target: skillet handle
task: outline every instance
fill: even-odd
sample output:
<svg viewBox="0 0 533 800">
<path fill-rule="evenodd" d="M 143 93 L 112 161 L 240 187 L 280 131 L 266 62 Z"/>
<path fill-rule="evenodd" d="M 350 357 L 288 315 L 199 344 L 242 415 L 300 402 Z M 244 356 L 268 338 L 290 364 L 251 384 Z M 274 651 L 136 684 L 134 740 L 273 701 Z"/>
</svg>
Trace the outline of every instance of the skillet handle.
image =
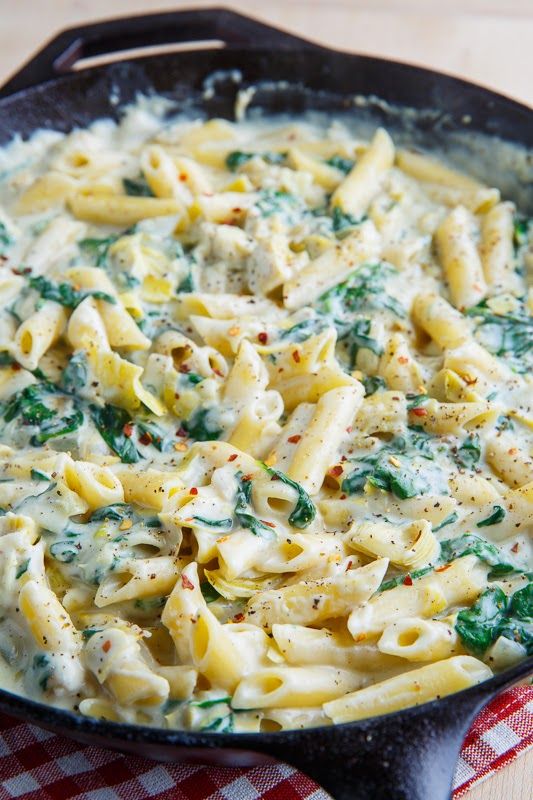
<svg viewBox="0 0 533 800">
<path fill-rule="evenodd" d="M 349 725 L 310 730 L 305 741 L 299 738 L 293 749 L 290 741 L 285 743 L 284 751 L 275 754 L 308 775 L 329 792 L 334 800 L 447 800 L 451 798 L 452 784 L 461 745 L 473 719 L 491 697 L 477 695 L 448 702 L 446 697 L 428 707 L 414 708 L 407 712 L 361 721 L 356 728 Z"/>
<path fill-rule="evenodd" d="M 201 42 L 214 40 L 228 47 L 256 47 L 289 48 L 316 47 L 309 42 L 256 20 L 225 9 L 213 8 L 119 18 L 71 28 L 61 32 L 32 57 L 0 90 L 0 98 L 69 72 L 78 60 L 138 48 L 168 44 Z"/>
</svg>

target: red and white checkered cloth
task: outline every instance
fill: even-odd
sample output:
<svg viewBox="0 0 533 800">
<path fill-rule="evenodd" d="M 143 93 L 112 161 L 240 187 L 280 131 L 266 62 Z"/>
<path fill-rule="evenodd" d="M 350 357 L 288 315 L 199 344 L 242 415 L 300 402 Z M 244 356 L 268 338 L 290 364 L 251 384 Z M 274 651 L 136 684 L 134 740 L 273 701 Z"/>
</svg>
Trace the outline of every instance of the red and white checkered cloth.
<svg viewBox="0 0 533 800">
<path fill-rule="evenodd" d="M 279 800 L 328 800 L 329 796 L 311 780 L 295 769 L 283 764 L 244 769 L 219 768 L 176 764 L 163 764 L 90 746 L 86 746 L 0 714 L 0 800 L 114 800 Z M 477 718 L 464 743 L 455 778 L 455 800 L 477 783 L 516 758 L 518 754 L 533 746 L 533 687 L 522 686 L 507 691 L 491 703 Z"/>
</svg>

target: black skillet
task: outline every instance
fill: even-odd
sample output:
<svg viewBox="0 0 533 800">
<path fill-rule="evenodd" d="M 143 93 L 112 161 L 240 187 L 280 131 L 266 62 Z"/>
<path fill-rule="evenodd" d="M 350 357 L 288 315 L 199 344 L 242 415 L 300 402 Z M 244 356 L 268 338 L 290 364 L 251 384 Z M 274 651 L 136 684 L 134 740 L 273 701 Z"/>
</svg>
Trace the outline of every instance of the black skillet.
<svg viewBox="0 0 533 800">
<path fill-rule="evenodd" d="M 456 137 L 462 139 L 461 149 L 447 154 L 461 166 L 479 152 L 474 133 L 492 136 L 530 148 L 529 161 L 503 171 L 496 169 L 495 149 L 483 150 L 478 161 L 487 183 L 499 186 L 510 198 L 520 199 L 523 211 L 533 211 L 531 149 L 533 142 L 533 111 L 518 103 L 477 86 L 435 72 L 385 60 L 335 52 L 224 9 L 208 9 L 115 20 L 68 30 L 55 37 L 0 90 L 0 146 L 17 133 L 27 138 L 37 127 L 68 131 L 104 116 L 116 117 L 120 106 L 134 100 L 138 92 L 157 92 L 171 99 L 176 110 L 233 118 L 236 91 L 250 85 L 258 86 L 250 106 L 272 113 L 299 113 L 311 109 L 388 126 L 397 138 L 403 137 L 429 150 L 448 150 Z M 450 796 L 452 778 L 463 737 L 479 710 L 502 689 L 527 676 L 533 669 L 532 658 L 480 685 L 419 707 L 354 723 L 305 730 L 250 734 L 216 734 L 162 730 L 89 719 L 0 691 L 0 710 L 86 742 L 163 760 L 248 766 L 274 759 L 284 760 L 308 773 L 338 800 L 444 800 Z M 149 45 L 203 42 L 199 49 L 118 62 L 72 73 L 77 60 Z M 397 108 L 412 109 L 400 114 Z"/>
</svg>

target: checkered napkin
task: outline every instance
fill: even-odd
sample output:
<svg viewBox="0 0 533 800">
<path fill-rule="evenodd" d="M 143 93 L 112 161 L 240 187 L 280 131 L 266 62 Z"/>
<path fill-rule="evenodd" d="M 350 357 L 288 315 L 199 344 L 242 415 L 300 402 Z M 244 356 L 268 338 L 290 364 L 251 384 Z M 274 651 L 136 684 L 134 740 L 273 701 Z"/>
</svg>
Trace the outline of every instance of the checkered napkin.
<svg viewBox="0 0 533 800">
<path fill-rule="evenodd" d="M 328 800 L 329 796 L 312 781 L 294 768 L 281 764 L 245 769 L 221 768 L 159 763 L 90 746 L 86 746 L 0 714 L 0 800 L 74 800 L 146 800 L 151 797 L 157 800 Z M 459 798 L 473 785 L 516 758 L 518 754 L 533 746 L 533 688 L 522 686 L 506 692 L 491 703 L 479 716 L 465 739 L 455 778 L 455 799 Z"/>
</svg>

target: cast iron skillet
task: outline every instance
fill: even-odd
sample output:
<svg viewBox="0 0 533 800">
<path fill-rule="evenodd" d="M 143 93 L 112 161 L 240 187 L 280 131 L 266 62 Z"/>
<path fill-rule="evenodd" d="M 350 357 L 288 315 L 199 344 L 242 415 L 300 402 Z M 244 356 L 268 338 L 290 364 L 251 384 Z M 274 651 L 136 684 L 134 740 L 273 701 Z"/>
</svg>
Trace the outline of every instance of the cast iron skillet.
<svg viewBox="0 0 533 800">
<path fill-rule="evenodd" d="M 532 147 L 533 113 L 518 103 L 471 84 L 435 72 L 380 59 L 345 54 L 326 49 L 227 10 L 209 9 L 114 20 L 65 31 L 52 40 L 0 90 L 0 145 L 17 133 L 27 137 L 38 127 L 67 131 L 104 116 L 116 117 L 120 105 L 134 100 L 137 92 L 158 92 L 173 100 L 176 109 L 232 118 L 237 90 L 251 84 L 258 86 L 252 105 L 273 113 L 319 109 L 337 115 L 358 115 L 375 124 L 385 124 L 399 136 L 409 126 L 408 139 L 429 149 L 442 148 L 464 129 Z M 532 658 L 480 685 L 425 705 L 354 723 L 305 730 L 250 734 L 220 734 L 163 730 L 90 719 L 44 705 L 0 690 L 0 710 L 83 741 L 162 760 L 249 766 L 275 758 L 289 762 L 312 776 L 339 800 L 444 800 L 448 797 L 459 748 L 470 723 L 482 707 L 502 689 L 525 677 L 533 668 Z M 73 63 L 82 58 L 149 45 L 210 40 L 224 42 L 225 49 L 210 48 L 136 59 L 72 73 Z M 532 211 L 531 172 L 498 177 L 508 196 L 521 193 L 522 205 Z M 483 167 L 488 184 L 499 184 L 491 178 L 492 156 Z M 400 116 L 391 105 L 416 109 L 416 113 Z M 354 105 L 353 95 L 372 96 L 368 102 Z M 231 70 L 240 70 L 242 80 L 237 84 Z M 216 92 L 204 91 L 215 84 Z"/>
</svg>

